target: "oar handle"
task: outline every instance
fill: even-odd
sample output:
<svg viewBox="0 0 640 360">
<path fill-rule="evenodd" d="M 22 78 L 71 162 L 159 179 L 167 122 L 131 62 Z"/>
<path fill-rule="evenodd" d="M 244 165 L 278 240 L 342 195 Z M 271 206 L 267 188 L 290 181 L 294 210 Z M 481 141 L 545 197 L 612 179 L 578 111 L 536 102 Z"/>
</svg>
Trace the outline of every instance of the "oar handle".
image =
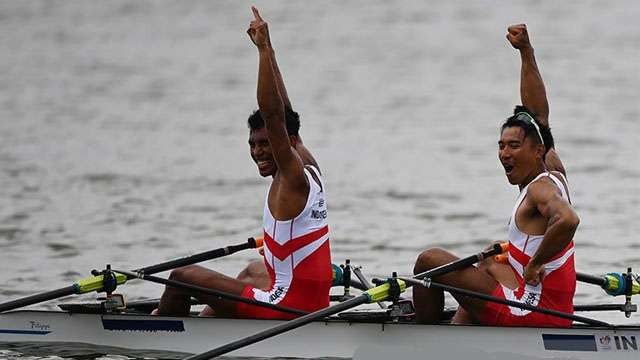
<svg viewBox="0 0 640 360">
<path fill-rule="evenodd" d="M 30 305 L 70 295 L 77 294 L 80 288 L 75 284 L 67 287 L 62 288 L 22 298 L 4 303 L 0 304 L 0 313 L 6 311 L 11 310 Z"/>
<path fill-rule="evenodd" d="M 245 243 L 237 245 L 233 245 L 185 257 L 150 266 L 135 270 L 133 271 L 147 274 L 153 274 L 201 262 L 229 255 L 242 250 L 249 249 L 257 247 L 257 241 L 252 237 Z"/>
</svg>

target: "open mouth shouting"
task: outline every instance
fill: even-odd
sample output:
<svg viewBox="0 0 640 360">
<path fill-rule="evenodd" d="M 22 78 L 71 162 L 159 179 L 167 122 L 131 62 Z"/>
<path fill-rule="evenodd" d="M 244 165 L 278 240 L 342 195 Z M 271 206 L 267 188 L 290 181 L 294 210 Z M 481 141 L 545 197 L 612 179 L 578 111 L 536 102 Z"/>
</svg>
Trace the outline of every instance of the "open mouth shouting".
<svg viewBox="0 0 640 360">
<path fill-rule="evenodd" d="M 506 164 L 504 163 L 502 164 L 505 170 L 506 175 L 510 175 L 514 168 L 514 166 L 510 164 Z"/>
</svg>

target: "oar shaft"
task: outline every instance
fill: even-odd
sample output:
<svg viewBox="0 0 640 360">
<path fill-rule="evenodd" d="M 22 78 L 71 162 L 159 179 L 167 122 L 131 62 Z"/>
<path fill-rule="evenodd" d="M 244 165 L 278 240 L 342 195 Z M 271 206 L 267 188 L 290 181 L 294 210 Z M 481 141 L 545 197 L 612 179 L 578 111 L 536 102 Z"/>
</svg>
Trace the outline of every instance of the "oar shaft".
<svg viewBox="0 0 640 360">
<path fill-rule="evenodd" d="M 263 307 L 287 313 L 298 315 L 306 315 L 307 312 L 296 309 L 259 301 L 247 298 L 237 295 L 213 289 L 198 286 L 186 283 L 144 274 L 136 274 L 132 272 L 116 270 L 118 272 L 126 275 L 130 278 L 138 278 L 152 282 L 162 284 L 173 287 L 189 290 L 201 294 L 230 300 Z"/>
<path fill-rule="evenodd" d="M 486 251 L 460 259 L 455 261 L 430 270 L 424 272 L 413 276 L 417 279 L 434 278 L 441 275 L 470 266 L 487 258 L 494 255 L 500 254 L 503 250 L 501 244 L 494 244 L 492 248 Z"/>
<path fill-rule="evenodd" d="M 77 294 L 78 288 L 75 284 L 67 287 L 62 288 L 34 295 L 29 296 L 15 300 L 0 304 L 0 313 L 6 311 L 50 300 L 70 295 Z"/>
<path fill-rule="evenodd" d="M 207 352 L 192 356 L 184 360 L 201 360 L 208 359 L 222 355 L 238 349 L 277 335 L 304 325 L 320 318 L 323 318 L 354 307 L 369 302 L 367 295 L 363 294 L 341 303 L 301 317 L 288 321 L 284 323 L 263 331 L 242 339 L 225 345 Z"/>
<path fill-rule="evenodd" d="M 137 272 L 141 272 L 147 274 L 153 274 L 205 261 L 229 255 L 239 251 L 256 247 L 256 240 L 253 238 L 249 238 L 247 242 L 243 244 L 229 246 L 177 259 L 154 265 L 148 266 L 134 271 Z"/>
<path fill-rule="evenodd" d="M 222 346 L 207 352 L 186 358 L 185 360 L 200 360 L 207 359 L 222 355 L 238 349 L 302 326 L 314 321 L 366 303 L 376 302 L 385 300 L 389 296 L 389 292 L 391 288 L 390 284 L 386 283 L 366 291 L 365 293 L 349 300 L 286 322 L 266 330 Z M 488 257 L 502 252 L 502 248 L 498 243 L 492 249 L 466 258 L 461 259 L 435 269 L 416 275 L 414 278 L 435 276 L 469 266 Z M 403 284 L 398 284 L 403 292 L 405 286 L 411 285 L 399 280 Z"/>
<path fill-rule="evenodd" d="M 588 283 L 596 285 L 603 287 L 606 286 L 607 281 L 606 280 L 603 276 L 596 276 L 588 274 L 578 272 L 577 274 L 576 272 L 576 280 L 582 282 Z"/>
<path fill-rule="evenodd" d="M 609 273 L 601 276 L 597 276 L 581 273 L 577 273 L 575 278 L 579 281 L 597 285 L 601 287 L 607 294 L 612 296 L 627 295 L 636 295 L 640 293 L 640 283 L 638 280 L 638 275 L 630 273 Z"/>
<path fill-rule="evenodd" d="M 217 249 L 174 260 L 163 263 L 142 268 L 135 271 L 147 274 L 151 274 L 168 270 L 175 268 L 213 259 L 232 254 L 238 251 L 252 248 L 256 248 L 256 240 L 253 238 L 249 238 L 246 243 L 228 246 L 224 248 Z M 88 287 L 83 284 L 84 279 L 72 285 L 62 288 L 30 296 L 0 304 L 0 312 L 11 310 L 45 301 L 51 300 L 65 296 L 93 291 L 101 291 L 102 287 L 101 283 L 96 284 L 94 278 L 90 278 L 92 287 Z M 130 279 L 138 276 L 134 276 L 127 275 Z M 121 279 L 123 283 L 127 279 Z"/>
<path fill-rule="evenodd" d="M 578 312 L 578 311 L 582 312 L 597 311 L 620 311 L 625 312 L 625 304 L 594 304 L 592 305 L 574 305 L 574 311 Z"/>
<path fill-rule="evenodd" d="M 494 302 L 523 309 L 541 313 L 584 323 L 589 325 L 605 327 L 612 327 L 609 323 L 576 315 L 549 309 L 542 308 L 524 303 L 504 299 L 500 299 L 486 294 L 464 289 L 446 285 L 431 281 L 428 287 L 441 289 L 451 293 L 456 293 L 467 296 L 477 298 L 482 300 Z"/>
</svg>

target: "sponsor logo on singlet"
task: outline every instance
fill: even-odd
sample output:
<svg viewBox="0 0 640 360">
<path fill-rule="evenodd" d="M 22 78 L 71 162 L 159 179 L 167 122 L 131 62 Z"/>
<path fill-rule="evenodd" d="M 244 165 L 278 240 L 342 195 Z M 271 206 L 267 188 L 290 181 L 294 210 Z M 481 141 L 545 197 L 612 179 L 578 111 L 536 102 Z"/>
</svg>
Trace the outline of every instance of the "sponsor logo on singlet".
<svg viewBox="0 0 640 360">
<path fill-rule="evenodd" d="M 280 286 L 275 289 L 275 290 L 269 297 L 269 301 L 272 303 L 276 301 L 277 299 L 281 297 L 284 292 L 285 288 Z"/>
<path fill-rule="evenodd" d="M 327 210 L 312 210 L 311 213 L 311 218 L 316 219 L 326 219 L 327 215 Z"/>
<path fill-rule="evenodd" d="M 529 292 L 523 302 L 529 305 L 534 306 L 538 305 L 540 294 Z"/>
</svg>

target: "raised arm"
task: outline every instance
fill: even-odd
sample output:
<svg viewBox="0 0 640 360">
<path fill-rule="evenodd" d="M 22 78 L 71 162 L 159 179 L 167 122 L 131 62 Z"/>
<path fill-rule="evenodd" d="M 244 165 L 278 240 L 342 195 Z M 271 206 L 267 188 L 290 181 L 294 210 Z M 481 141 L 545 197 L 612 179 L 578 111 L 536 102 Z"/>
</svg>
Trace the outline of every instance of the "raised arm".
<svg viewBox="0 0 640 360">
<path fill-rule="evenodd" d="M 293 110 L 286 88 L 284 84 L 283 78 L 276 60 L 275 51 L 272 45 L 271 40 L 267 32 L 266 44 L 268 48 L 268 53 L 270 57 L 277 89 L 278 89 L 283 102 L 284 106 L 292 110 Z M 252 11 L 254 12 L 254 16 L 260 17 L 258 10 L 254 7 L 252 7 Z"/>
<path fill-rule="evenodd" d="M 277 84 L 277 77 L 275 72 L 273 50 L 270 43 L 267 23 L 261 18 L 256 8 L 252 7 L 255 19 L 251 23 L 247 32 L 258 49 L 259 55 L 259 65 L 257 91 L 257 97 L 260 114 L 264 120 L 268 138 L 278 170 L 284 181 L 294 186 L 300 186 L 305 189 L 308 187 L 304 173 L 302 160 L 292 146 L 286 129 L 284 107 L 284 103 Z"/>
<path fill-rule="evenodd" d="M 540 281 L 540 277 L 544 271 L 543 265 L 548 262 L 568 245 L 572 239 L 579 223 L 580 219 L 571 206 L 562 196 L 557 187 L 553 184 L 549 181 L 536 181 L 530 185 L 527 194 L 542 216 L 547 219 L 548 223 L 543 239 L 537 251 L 531 258 L 529 264 L 525 267 L 524 274 L 524 278 L 525 282 L 535 285 Z"/>
<path fill-rule="evenodd" d="M 549 107 L 543 80 L 538 68 L 535 57 L 533 48 L 529 40 L 527 28 L 525 24 L 512 25 L 508 27 L 507 39 L 515 49 L 519 50 L 521 58 L 521 68 L 520 93 L 522 104 L 528 109 L 535 114 L 538 122 L 543 126 L 549 128 Z M 558 171 L 562 173 L 566 176 L 566 172 L 562 163 L 554 147 L 552 147 L 547 154 L 545 158 L 545 164 L 550 171 Z"/>
<path fill-rule="evenodd" d="M 533 48 L 529 40 L 527 29 L 525 24 L 511 25 L 508 28 L 507 38 L 513 47 L 519 50 L 521 58 L 521 71 L 520 92 L 522 104 L 537 115 L 537 120 L 543 125 L 548 127 L 548 121 L 549 109 L 545 87 L 536 62 Z"/>
</svg>

